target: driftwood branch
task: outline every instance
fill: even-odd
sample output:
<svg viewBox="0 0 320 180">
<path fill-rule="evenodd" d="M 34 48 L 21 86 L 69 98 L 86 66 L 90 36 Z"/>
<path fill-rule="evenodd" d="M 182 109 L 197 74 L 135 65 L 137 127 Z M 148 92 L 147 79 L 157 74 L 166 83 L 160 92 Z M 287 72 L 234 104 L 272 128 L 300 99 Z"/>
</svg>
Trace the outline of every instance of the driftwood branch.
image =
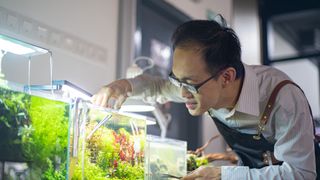
<svg viewBox="0 0 320 180">
<path fill-rule="evenodd" d="M 210 153 L 205 155 L 204 152 L 204 151 L 211 142 L 219 137 L 220 137 L 220 135 L 216 135 L 212 137 L 204 144 L 204 145 L 199 148 L 198 148 L 194 151 L 188 151 L 188 154 L 193 154 L 199 157 L 202 156 L 203 156 L 210 162 L 217 160 L 223 160 L 231 162 L 232 164 L 236 164 L 238 162 L 238 158 L 236 154 L 232 151 L 228 151 L 224 153 Z"/>
<path fill-rule="evenodd" d="M 201 147 L 196 149 L 196 151 L 188 151 L 189 154 L 194 154 L 198 156 L 201 156 L 202 155 L 204 151 L 207 147 L 213 140 L 218 138 L 220 135 L 216 135 L 212 137 Z"/>
<path fill-rule="evenodd" d="M 227 152 L 225 153 L 210 153 L 206 155 L 205 154 L 205 158 L 209 161 L 207 162 L 211 162 L 217 160 L 223 160 L 231 162 L 233 164 L 237 164 L 238 160 L 238 158 L 236 154 L 232 152 Z"/>
</svg>

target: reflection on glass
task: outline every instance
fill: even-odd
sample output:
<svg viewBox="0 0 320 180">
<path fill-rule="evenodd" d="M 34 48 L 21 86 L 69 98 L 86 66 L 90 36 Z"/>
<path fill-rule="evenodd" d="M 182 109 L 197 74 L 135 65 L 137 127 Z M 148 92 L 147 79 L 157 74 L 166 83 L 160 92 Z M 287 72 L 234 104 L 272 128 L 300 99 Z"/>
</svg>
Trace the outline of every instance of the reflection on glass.
<svg viewBox="0 0 320 180">
<path fill-rule="evenodd" d="M 85 102 L 81 104 L 75 104 L 79 101 L 68 103 L 28 94 L 22 92 L 14 91 L 6 87 L 0 87 L 0 175 L 0 179 L 23 179 L 27 180 L 54 179 L 144 179 L 144 159 L 145 155 L 144 151 L 146 132 L 146 118 L 142 116 L 114 111 L 101 108 L 95 107 Z"/>
<path fill-rule="evenodd" d="M 46 179 L 64 179 L 66 176 L 68 141 L 69 104 L 59 101 L 52 100 L 15 91 L 6 88 L 0 87 L 0 148 L 0 161 L 4 172 L 0 172 L 3 176 L 2 179 L 25 179 L 29 180 Z"/>
<path fill-rule="evenodd" d="M 79 128 L 79 136 L 74 135 L 75 133 L 71 134 L 72 137 L 79 138 L 77 142 L 77 151 L 76 156 L 71 156 L 69 170 L 69 179 L 143 179 L 144 175 L 144 151 L 146 131 L 146 123 L 145 119 L 136 118 L 94 107 L 81 104 L 79 110 L 79 121 L 77 122 L 79 126 L 72 126 L 75 128 Z M 70 132 L 78 132 L 74 130 Z"/>
<path fill-rule="evenodd" d="M 187 165 L 186 161 L 187 145 L 185 141 L 175 140 L 174 139 L 162 138 L 161 137 L 148 135 L 147 138 L 146 146 L 145 179 L 164 179 L 177 178 L 185 176 L 187 172 Z"/>
<path fill-rule="evenodd" d="M 317 8 L 313 10 L 308 10 L 290 13 L 287 13 L 273 16 L 268 24 L 268 42 L 269 56 L 271 61 L 280 59 L 300 57 L 305 56 L 309 57 L 315 54 L 319 54 L 319 46 L 320 40 L 318 36 L 319 30 L 320 18 L 320 12 Z"/>
</svg>

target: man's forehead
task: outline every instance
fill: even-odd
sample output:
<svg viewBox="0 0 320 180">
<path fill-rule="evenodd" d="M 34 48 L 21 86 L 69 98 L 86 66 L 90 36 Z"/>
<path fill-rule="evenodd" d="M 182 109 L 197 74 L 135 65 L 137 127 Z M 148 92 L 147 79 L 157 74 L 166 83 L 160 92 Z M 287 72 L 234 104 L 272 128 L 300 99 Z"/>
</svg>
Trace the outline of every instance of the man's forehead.
<svg viewBox="0 0 320 180">
<path fill-rule="evenodd" d="M 186 72 L 188 73 L 182 73 L 178 71 L 176 71 L 176 74 L 173 70 L 172 72 L 173 76 L 180 80 L 190 80 L 195 79 L 200 75 L 198 74 L 194 74 Z"/>
</svg>

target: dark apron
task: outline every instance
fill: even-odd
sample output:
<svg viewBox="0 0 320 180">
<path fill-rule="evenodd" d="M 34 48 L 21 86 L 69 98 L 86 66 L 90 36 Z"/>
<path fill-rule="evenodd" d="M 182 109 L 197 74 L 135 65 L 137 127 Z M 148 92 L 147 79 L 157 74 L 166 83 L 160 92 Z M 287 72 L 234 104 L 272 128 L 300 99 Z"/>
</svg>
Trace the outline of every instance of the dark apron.
<svg viewBox="0 0 320 180">
<path fill-rule="evenodd" d="M 260 140 L 257 140 L 253 139 L 253 134 L 250 134 L 242 133 L 227 126 L 217 119 L 213 118 L 214 121 L 220 133 L 224 138 L 227 143 L 238 156 L 240 160 L 239 165 L 249 166 L 251 168 L 262 168 L 270 163 L 265 161 L 266 159 L 267 158 L 263 156 L 269 151 L 270 152 L 274 152 L 274 144 L 269 143 L 262 135 Z M 281 164 L 281 162 L 278 163 Z"/>
<path fill-rule="evenodd" d="M 259 124 L 257 129 L 258 133 L 256 134 L 250 134 L 242 133 L 236 130 L 229 127 L 216 118 L 212 118 L 216 125 L 220 133 L 224 138 L 227 143 L 238 156 L 240 160 L 239 165 L 243 165 L 252 168 L 261 168 L 268 165 L 281 165 L 282 163 L 274 158 L 273 154 L 274 150 L 274 144 L 270 143 L 263 137 L 262 132 L 272 110 L 276 97 L 279 91 L 284 85 L 289 84 L 293 84 L 300 88 L 299 86 L 288 80 L 286 80 L 279 83 L 274 89 L 269 99 L 266 107 L 263 113 Z M 315 142 L 315 148 L 316 160 L 317 174 L 320 175 L 320 151 L 319 144 L 316 137 Z M 320 176 L 317 176 L 317 179 L 320 179 Z"/>
</svg>

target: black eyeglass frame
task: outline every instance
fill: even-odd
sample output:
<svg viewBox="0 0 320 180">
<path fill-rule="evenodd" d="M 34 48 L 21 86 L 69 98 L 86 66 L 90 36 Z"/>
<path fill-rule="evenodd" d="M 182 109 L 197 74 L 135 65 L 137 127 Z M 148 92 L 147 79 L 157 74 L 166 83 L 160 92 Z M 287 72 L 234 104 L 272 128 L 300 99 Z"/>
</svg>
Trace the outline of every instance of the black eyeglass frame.
<svg viewBox="0 0 320 180">
<path fill-rule="evenodd" d="M 200 92 L 199 91 L 200 87 L 201 87 L 210 80 L 215 77 L 219 75 L 221 71 L 219 71 L 214 75 L 210 76 L 209 78 L 198 84 L 191 84 L 184 82 L 182 82 L 175 77 L 172 71 L 171 72 L 168 77 L 170 82 L 174 85 L 180 88 L 184 87 L 184 88 L 190 92 L 195 94 Z"/>
</svg>

